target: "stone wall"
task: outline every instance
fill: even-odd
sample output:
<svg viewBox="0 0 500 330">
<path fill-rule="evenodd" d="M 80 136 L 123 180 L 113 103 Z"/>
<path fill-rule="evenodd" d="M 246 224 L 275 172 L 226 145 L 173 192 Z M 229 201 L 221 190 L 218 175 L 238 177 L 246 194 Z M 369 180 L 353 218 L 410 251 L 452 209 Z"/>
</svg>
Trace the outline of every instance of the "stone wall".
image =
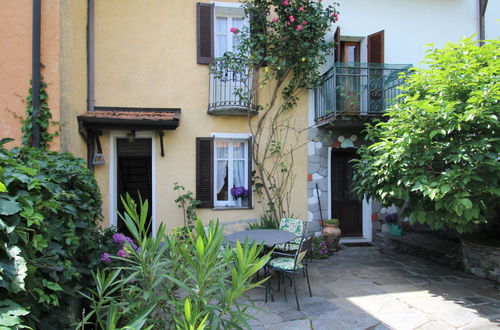
<svg viewBox="0 0 500 330">
<path fill-rule="evenodd" d="M 356 148 L 363 144 L 364 140 L 360 136 L 359 130 L 338 129 L 340 130 L 311 128 L 309 131 L 308 154 L 308 231 L 320 231 L 321 214 L 324 220 L 328 217 L 328 206 L 330 202 L 328 199 L 328 166 L 328 148 Z M 316 191 L 316 183 L 319 187 Z M 318 194 L 320 201 L 318 203 Z M 320 202 L 321 204 L 321 213 L 320 210 Z"/>
<path fill-rule="evenodd" d="M 470 242 L 462 241 L 462 250 L 464 261 L 464 266 L 466 271 L 475 275 L 493 280 L 500 283 L 500 247 L 496 247 L 479 244 Z"/>
</svg>

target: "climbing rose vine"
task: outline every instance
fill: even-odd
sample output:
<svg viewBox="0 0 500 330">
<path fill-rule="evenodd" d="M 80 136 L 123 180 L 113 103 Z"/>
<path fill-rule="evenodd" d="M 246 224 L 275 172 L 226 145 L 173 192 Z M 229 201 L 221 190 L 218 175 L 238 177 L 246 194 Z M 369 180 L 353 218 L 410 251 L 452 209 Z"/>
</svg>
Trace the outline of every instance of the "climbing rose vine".
<svg viewBox="0 0 500 330">
<path fill-rule="evenodd" d="M 298 136 L 299 132 L 292 131 L 294 116 L 289 112 L 296 107 L 300 95 L 304 90 L 316 87 L 321 82 L 320 69 L 333 48 L 333 42 L 327 40 L 326 36 L 338 19 L 337 4 L 325 6 L 319 1 L 301 0 L 241 0 L 250 25 L 241 28 L 231 27 L 228 32 L 238 35 L 239 44 L 236 51 L 225 53 L 222 57 L 215 60 L 211 68 L 212 74 L 221 79 L 227 76 L 227 71 L 238 72 L 245 88 L 236 88 L 235 93 L 243 103 L 251 104 L 258 91 L 269 86 L 269 98 L 261 98 L 258 106 L 259 114 L 256 120 L 249 118 L 249 125 L 253 139 L 252 158 L 255 164 L 254 188 L 267 215 L 276 221 L 293 213 L 290 209 L 291 195 L 295 177 L 293 170 L 293 151 L 301 146 L 291 141 L 299 141 Z"/>
</svg>

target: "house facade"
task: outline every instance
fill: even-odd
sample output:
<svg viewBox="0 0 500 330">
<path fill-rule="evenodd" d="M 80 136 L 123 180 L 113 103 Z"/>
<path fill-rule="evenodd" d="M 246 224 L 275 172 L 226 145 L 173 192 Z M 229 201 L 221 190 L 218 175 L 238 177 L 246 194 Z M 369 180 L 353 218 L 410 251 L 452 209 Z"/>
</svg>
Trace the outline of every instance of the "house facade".
<svg viewBox="0 0 500 330">
<path fill-rule="evenodd" d="M 432 0 L 416 1 L 405 0 L 397 2 L 387 0 L 373 1 L 351 0 L 339 0 L 340 19 L 331 37 L 336 43 L 335 54 L 325 68 L 325 81 L 317 90 L 309 92 L 308 119 L 310 127 L 308 149 L 308 220 L 317 227 L 320 218 L 339 218 L 344 241 L 371 241 L 379 219 L 398 210 L 394 207 L 381 205 L 374 201 L 368 201 L 353 194 L 351 189 L 353 172 L 350 160 L 356 157 L 356 149 L 365 142 L 363 135 L 364 124 L 381 115 L 399 93 L 398 87 L 402 82 L 397 75 L 413 66 L 418 66 L 425 56 L 426 45 L 432 43 L 436 47 L 442 47 L 447 41 L 456 42 L 463 37 L 469 37 L 475 34 L 482 39 L 492 39 L 500 37 L 500 3 L 493 1 L 436 1 Z"/>
<path fill-rule="evenodd" d="M 163 222 L 169 229 L 183 224 L 182 211 L 174 201 L 179 195 L 173 188 L 176 182 L 192 192 L 203 203 L 197 213 L 205 221 L 216 218 L 228 225 L 242 226 L 245 222 L 258 219 L 264 213 L 256 194 L 252 193 L 251 128 L 259 116 L 253 103 L 242 102 L 233 94 L 236 88 L 248 88 L 238 74 L 225 71 L 225 78 L 216 78 L 209 73 L 209 62 L 239 44 L 238 36 L 229 32 L 230 27 L 240 28 L 246 24 L 241 6 L 237 1 L 137 0 L 96 0 L 78 1 L 44 0 L 41 4 L 41 57 L 43 79 L 47 84 L 48 100 L 59 136 L 51 144 L 51 149 L 71 152 L 85 159 L 94 172 L 103 196 L 105 225 L 119 225 L 120 195 L 127 192 L 149 198 L 153 229 Z M 294 113 L 295 139 L 302 147 L 295 152 L 294 167 L 296 178 L 290 201 L 292 216 L 309 221 L 311 230 L 318 230 L 320 218 L 340 218 L 345 236 L 371 241 L 373 213 L 380 213 L 382 206 L 354 198 L 350 193 L 351 168 L 348 161 L 355 156 L 355 149 L 363 143 L 362 124 L 384 112 L 391 97 L 397 95 L 397 73 L 419 63 L 424 55 L 424 44 L 434 42 L 437 46 L 483 31 L 485 38 L 498 37 L 500 25 L 495 23 L 500 7 L 494 2 L 462 0 L 404 2 L 345 0 L 340 2 L 340 20 L 332 29 L 330 37 L 336 44 L 336 50 L 325 67 L 325 83 L 316 91 L 304 91 Z M 32 2 L 1 0 L 1 22 L 6 22 L 0 31 L 0 71 L 4 78 L 0 84 L 0 124 L 2 137 L 14 137 L 19 146 L 21 122 L 32 71 Z M 250 191 L 247 197 L 235 199 L 231 195 L 232 187 L 242 187 Z M 269 96 L 262 90 L 257 98 L 262 102 Z"/>
<path fill-rule="evenodd" d="M 255 105 L 240 102 L 232 95 L 240 80 L 227 72 L 227 80 L 210 77 L 208 63 L 236 45 L 238 36 L 229 32 L 230 28 L 246 25 L 242 8 L 238 1 L 202 2 L 181 0 L 125 1 L 67 1 L 45 0 L 42 7 L 42 36 L 49 34 L 55 45 L 42 41 L 42 63 L 54 59 L 55 75 L 42 72 L 49 87 L 49 103 L 55 119 L 59 122 L 59 144 L 53 142 L 52 149 L 71 152 L 85 159 L 94 172 L 102 194 L 105 225 L 121 225 L 116 211 L 120 209 L 120 196 L 126 192 L 148 198 L 154 229 L 162 222 L 169 228 L 183 225 L 182 210 L 174 201 L 180 193 L 173 190 L 175 182 L 183 186 L 203 203 L 196 213 L 205 221 L 212 219 L 242 227 L 245 222 L 259 219 L 263 211 L 252 189 L 251 135 L 249 125 L 253 125 L 256 118 Z M 291 198 L 291 213 L 302 219 L 307 218 L 307 153 L 298 151 L 294 160 L 297 178 Z M 304 132 L 294 137 L 303 145 L 307 145 L 307 93 L 304 92 L 296 113 L 297 128 Z M 30 52 L 31 12 L 20 10 L 31 5 L 27 2 L 13 7 L 5 16 L 19 16 L 26 20 L 24 36 L 27 40 L 26 52 Z M 30 63 L 27 57 L 24 85 L 15 91 L 24 96 L 29 86 Z M 242 187 L 251 193 L 237 200 L 230 195 L 232 187 Z M 20 123 L 9 118 L 9 130 L 1 133 L 6 136 L 19 129 Z M 52 8 L 59 13 L 52 21 L 46 15 Z M 17 113 L 24 114 L 24 104 L 18 102 Z M 3 38 L 7 48 L 13 45 L 6 34 Z M 45 31 L 51 23 L 56 25 L 55 31 Z M 59 49 L 57 55 L 48 53 L 51 48 Z M 264 89 L 258 97 L 265 99 L 267 93 Z M 47 7 L 49 2 L 58 8 Z"/>
</svg>

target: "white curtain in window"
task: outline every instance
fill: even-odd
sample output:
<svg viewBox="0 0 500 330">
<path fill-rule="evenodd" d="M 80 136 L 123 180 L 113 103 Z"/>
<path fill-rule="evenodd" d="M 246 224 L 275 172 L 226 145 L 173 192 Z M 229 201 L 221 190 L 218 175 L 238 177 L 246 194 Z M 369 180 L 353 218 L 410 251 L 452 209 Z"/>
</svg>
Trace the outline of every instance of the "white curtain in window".
<svg viewBox="0 0 500 330">
<path fill-rule="evenodd" d="M 241 186 L 246 187 L 245 180 L 245 160 L 244 162 L 245 156 L 245 144 L 242 142 L 235 142 L 233 145 L 233 156 L 234 160 L 233 165 L 233 170 L 234 184 L 237 188 Z"/>
<path fill-rule="evenodd" d="M 224 185 L 225 179 L 227 174 L 227 170 L 226 170 L 228 162 L 228 142 L 216 142 L 216 155 L 217 159 L 216 176 L 216 193 L 218 194 L 222 189 Z"/>
</svg>

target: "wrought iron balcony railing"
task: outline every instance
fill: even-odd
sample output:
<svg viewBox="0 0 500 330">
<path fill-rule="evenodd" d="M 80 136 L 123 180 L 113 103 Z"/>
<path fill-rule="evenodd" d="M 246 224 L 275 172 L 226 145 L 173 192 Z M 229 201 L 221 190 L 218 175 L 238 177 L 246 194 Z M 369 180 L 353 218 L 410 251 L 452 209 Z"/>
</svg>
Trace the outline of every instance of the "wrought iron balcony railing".
<svg viewBox="0 0 500 330">
<path fill-rule="evenodd" d="M 336 63 L 333 67 L 325 73 L 323 82 L 315 91 L 315 117 L 316 121 L 321 121 L 340 114 L 350 116 L 359 116 L 378 115 L 382 113 L 395 102 L 394 98 L 398 95 L 402 93 L 397 87 L 403 84 L 403 79 L 400 78 L 400 73 L 408 71 L 411 65 L 400 65 L 380 63 Z"/>
<path fill-rule="evenodd" d="M 258 112 L 255 100 L 255 95 L 252 89 L 252 71 L 244 66 L 237 66 L 227 62 L 223 59 L 219 59 L 212 63 L 210 73 L 210 84 L 208 113 L 215 115 L 230 115 L 241 116 L 254 115 Z"/>
</svg>

